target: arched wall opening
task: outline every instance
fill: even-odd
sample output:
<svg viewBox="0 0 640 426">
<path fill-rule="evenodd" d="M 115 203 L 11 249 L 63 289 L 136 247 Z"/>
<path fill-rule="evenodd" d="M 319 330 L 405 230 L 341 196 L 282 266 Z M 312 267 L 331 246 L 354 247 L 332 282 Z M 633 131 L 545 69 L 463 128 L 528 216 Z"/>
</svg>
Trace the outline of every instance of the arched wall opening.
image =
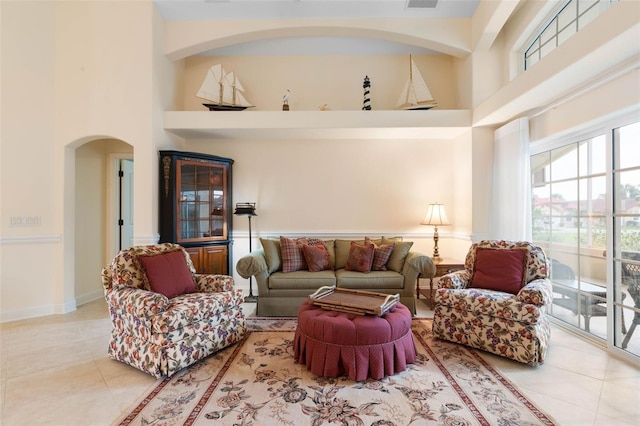
<svg viewBox="0 0 640 426">
<path fill-rule="evenodd" d="M 118 243 L 115 236 L 118 227 L 120 195 L 118 171 L 119 163 L 123 160 L 132 161 L 134 157 L 133 146 L 121 140 L 110 137 L 96 136 L 84 138 L 68 145 L 65 164 L 65 223 L 64 227 L 65 291 L 74 301 L 77 306 L 103 297 L 101 278 L 101 271 L 111 260 L 118 248 Z M 133 195 L 122 198 L 122 203 L 133 209 Z"/>
</svg>

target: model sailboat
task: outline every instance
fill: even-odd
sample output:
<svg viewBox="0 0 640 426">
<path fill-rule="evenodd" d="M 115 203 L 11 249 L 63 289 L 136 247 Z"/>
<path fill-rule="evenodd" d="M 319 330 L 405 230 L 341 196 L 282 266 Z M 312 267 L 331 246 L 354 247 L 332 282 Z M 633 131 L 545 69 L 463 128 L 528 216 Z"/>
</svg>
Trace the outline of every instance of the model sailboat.
<svg viewBox="0 0 640 426">
<path fill-rule="evenodd" d="M 396 105 L 396 109 L 409 110 L 426 110 L 437 106 L 437 102 L 433 98 L 421 74 L 410 55 L 410 64 L 409 77 L 399 98 Z"/>
<path fill-rule="evenodd" d="M 253 107 L 243 96 L 244 89 L 233 71 L 227 74 L 220 63 L 213 66 L 209 69 L 202 85 L 196 96 L 209 102 L 203 104 L 211 111 L 238 111 Z"/>
</svg>

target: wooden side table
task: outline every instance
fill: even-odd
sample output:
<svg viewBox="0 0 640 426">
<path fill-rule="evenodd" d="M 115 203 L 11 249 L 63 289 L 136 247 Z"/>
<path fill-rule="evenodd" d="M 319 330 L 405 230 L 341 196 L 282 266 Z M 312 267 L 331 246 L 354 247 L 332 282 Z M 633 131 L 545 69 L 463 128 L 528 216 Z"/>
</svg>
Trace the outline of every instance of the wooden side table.
<svg viewBox="0 0 640 426">
<path fill-rule="evenodd" d="M 419 285 L 419 281 L 420 277 L 418 277 L 416 285 L 416 291 L 417 297 L 419 300 L 421 292 L 423 296 L 424 296 L 429 298 L 430 308 L 433 309 L 434 307 L 433 294 L 433 282 L 435 278 L 441 277 L 449 273 L 464 269 L 464 261 L 460 261 L 455 259 L 448 258 L 444 258 L 439 261 L 434 261 L 436 268 L 436 272 L 433 278 L 429 280 L 429 287 L 428 294 L 426 289 L 420 289 Z"/>
</svg>

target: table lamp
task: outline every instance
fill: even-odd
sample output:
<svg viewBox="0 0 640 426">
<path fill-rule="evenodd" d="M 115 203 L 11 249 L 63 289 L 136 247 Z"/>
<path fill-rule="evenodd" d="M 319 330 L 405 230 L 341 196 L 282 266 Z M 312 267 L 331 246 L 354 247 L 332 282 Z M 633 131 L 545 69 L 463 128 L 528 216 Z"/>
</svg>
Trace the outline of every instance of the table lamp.
<svg viewBox="0 0 640 426">
<path fill-rule="evenodd" d="M 438 233 L 438 226 L 446 226 L 450 225 L 449 221 L 447 217 L 444 205 L 437 203 L 432 203 L 434 204 L 429 204 L 427 212 L 425 217 L 421 224 L 434 226 L 434 247 L 433 260 L 437 262 L 442 260 L 439 254 L 438 247 L 438 242 L 439 238 Z"/>
</svg>

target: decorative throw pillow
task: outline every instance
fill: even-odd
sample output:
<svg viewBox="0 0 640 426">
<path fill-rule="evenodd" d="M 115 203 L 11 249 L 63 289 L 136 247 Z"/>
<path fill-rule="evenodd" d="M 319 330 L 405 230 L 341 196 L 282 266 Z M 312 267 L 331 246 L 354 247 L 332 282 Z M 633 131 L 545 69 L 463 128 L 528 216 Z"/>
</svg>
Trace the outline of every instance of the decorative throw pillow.
<svg viewBox="0 0 640 426">
<path fill-rule="evenodd" d="M 280 236 L 280 241 L 282 260 L 282 272 L 291 272 L 308 269 L 308 267 L 302 249 L 303 244 L 306 244 L 315 246 L 324 244 L 321 239 L 309 238 L 304 238 L 292 239 Z"/>
<path fill-rule="evenodd" d="M 372 240 L 368 237 L 365 237 L 365 243 L 368 244 L 370 243 L 374 244 L 374 255 L 373 262 L 371 270 L 376 271 L 383 271 L 387 270 L 386 264 L 389 260 L 394 247 L 395 243 L 388 244 L 382 245 L 377 244 Z"/>
<path fill-rule="evenodd" d="M 280 236 L 280 241 L 282 260 L 282 272 L 292 272 L 300 270 L 307 269 L 307 267 L 302 250 L 302 245 L 308 242 L 305 238 L 293 239 Z"/>
<path fill-rule="evenodd" d="M 507 249 L 477 248 L 474 269 L 471 283 L 471 287 L 495 290 L 513 294 L 517 294 L 526 283 L 527 250 L 523 249 Z"/>
<path fill-rule="evenodd" d="M 324 245 L 326 248 L 329 254 L 331 265 L 335 270 L 336 258 L 335 245 L 334 240 L 330 239 L 332 240 L 323 240 Z"/>
<path fill-rule="evenodd" d="M 316 272 L 324 270 L 332 269 L 331 261 L 329 252 L 324 244 L 319 245 L 315 245 L 303 244 L 302 249 L 306 263 L 310 272 Z"/>
<path fill-rule="evenodd" d="M 353 240 L 336 239 L 334 242 L 335 246 L 335 261 L 334 265 L 336 270 L 345 268 L 349 255 L 350 247 Z M 364 244 L 364 240 L 354 241 L 359 244 Z"/>
<path fill-rule="evenodd" d="M 169 298 L 186 293 L 191 293 L 196 291 L 195 283 L 192 275 L 187 265 L 184 255 L 182 251 L 174 251 L 151 256 L 138 256 L 143 266 L 152 291 L 162 294 Z"/>
<path fill-rule="evenodd" d="M 351 242 L 349 254 L 345 268 L 346 270 L 355 271 L 366 273 L 370 272 L 373 263 L 374 251 L 374 244 L 372 243 L 362 245 L 355 242 Z"/>
<path fill-rule="evenodd" d="M 402 241 L 402 237 L 396 237 L 392 238 L 382 237 L 382 244 L 384 245 L 394 243 L 394 247 L 389 260 L 387 263 L 387 269 L 400 273 L 402 273 L 403 267 L 407 256 L 414 242 L 406 242 Z"/>
</svg>

